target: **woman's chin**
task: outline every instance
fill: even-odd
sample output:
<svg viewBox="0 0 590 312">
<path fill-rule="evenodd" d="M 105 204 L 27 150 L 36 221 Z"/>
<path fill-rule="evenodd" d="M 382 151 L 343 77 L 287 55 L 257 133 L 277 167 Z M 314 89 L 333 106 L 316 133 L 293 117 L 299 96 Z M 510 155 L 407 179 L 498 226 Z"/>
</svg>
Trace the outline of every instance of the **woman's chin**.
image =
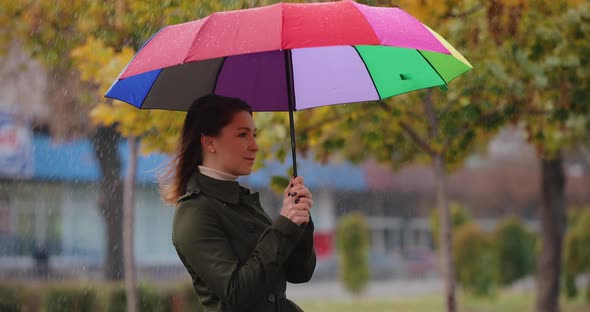
<svg viewBox="0 0 590 312">
<path fill-rule="evenodd" d="M 242 169 L 238 171 L 233 175 L 240 176 L 246 176 L 252 173 L 252 167 L 243 167 L 245 168 L 240 168 Z"/>
</svg>

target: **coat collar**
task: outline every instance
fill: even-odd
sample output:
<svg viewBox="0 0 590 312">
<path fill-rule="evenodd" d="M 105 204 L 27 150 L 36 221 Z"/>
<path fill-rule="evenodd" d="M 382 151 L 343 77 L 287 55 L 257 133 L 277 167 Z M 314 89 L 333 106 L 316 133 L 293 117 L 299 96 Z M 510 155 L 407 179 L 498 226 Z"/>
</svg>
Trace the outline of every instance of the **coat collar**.
<svg viewBox="0 0 590 312">
<path fill-rule="evenodd" d="M 202 193 L 224 202 L 235 205 L 240 202 L 240 193 L 245 194 L 249 194 L 250 192 L 247 188 L 241 187 L 237 181 L 227 181 L 215 179 L 207 176 L 199 172 L 195 172 L 189 180 L 187 187 L 187 192 L 192 193 Z"/>
</svg>

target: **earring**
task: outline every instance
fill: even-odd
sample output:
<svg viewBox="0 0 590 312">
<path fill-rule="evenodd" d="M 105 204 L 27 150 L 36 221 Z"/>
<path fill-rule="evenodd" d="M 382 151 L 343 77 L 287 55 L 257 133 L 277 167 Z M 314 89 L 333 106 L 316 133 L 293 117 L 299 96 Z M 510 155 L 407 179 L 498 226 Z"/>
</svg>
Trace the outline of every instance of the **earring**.
<svg viewBox="0 0 590 312">
<path fill-rule="evenodd" d="M 214 149 L 210 149 L 210 152 L 214 153 L 216 151 Z"/>
</svg>

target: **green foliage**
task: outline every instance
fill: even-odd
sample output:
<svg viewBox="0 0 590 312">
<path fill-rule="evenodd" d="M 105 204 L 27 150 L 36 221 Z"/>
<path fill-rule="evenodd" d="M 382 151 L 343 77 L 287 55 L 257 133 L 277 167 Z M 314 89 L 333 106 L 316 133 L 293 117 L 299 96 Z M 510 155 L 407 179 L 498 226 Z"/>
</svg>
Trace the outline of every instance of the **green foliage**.
<svg viewBox="0 0 590 312">
<path fill-rule="evenodd" d="M 530 233 L 519 219 L 512 217 L 505 219 L 498 223 L 494 233 L 494 251 L 495 255 L 497 280 L 503 286 L 509 285 L 515 281 L 534 272 L 535 268 L 535 237 L 531 232 Z"/>
<path fill-rule="evenodd" d="M 26 297 L 24 288 L 9 284 L 0 284 L 0 311 L 13 312 L 17 312 L 22 310 L 25 303 L 25 299 Z"/>
<path fill-rule="evenodd" d="M 140 285 L 137 290 L 138 300 L 138 310 L 143 311 L 166 312 L 171 311 L 172 304 L 171 303 L 171 296 L 165 294 L 145 285 Z M 126 289 L 121 285 L 113 289 L 110 296 L 108 312 L 126 312 Z"/>
<path fill-rule="evenodd" d="M 575 278 L 581 274 L 590 273 L 590 210 L 587 209 L 582 211 L 570 214 L 571 226 L 565 237 L 564 266 L 566 293 L 569 297 L 577 297 L 578 291 L 575 282 Z M 590 284 L 587 290 L 588 299 L 590 300 Z"/>
<path fill-rule="evenodd" d="M 453 232 L 460 226 L 471 221 L 471 217 L 465 207 L 461 203 L 457 202 L 450 202 L 451 224 Z M 430 224 L 432 232 L 432 236 L 435 248 L 438 248 L 439 244 L 440 230 L 439 213 L 439 209 L 433 209 L 431 213 L 430 220 Z"/>
<path fill-rule="evenodd" d="M 359 213 L 351 213 L 342 217 L 338 223 L 336 235 L 336 245 L 339 258 L 340 278 L 347 290 L 353 294 L 357 295 L 364 291 L 368 284 L 370 275 L 369 260 L 370 234 L 368 224 L 365 216 Z"/>
<path fill-rule="evenodd" d="M 503 93 L 505 97 L 511 99 L 519 108 L 515 117 L 525 124 L 529 142 L 535 145 L 540 154 L 550 157 L 554 156 L 559 150 L 573 145 L 587 142 L 587 138 L 579 134 L 584 133 L 590 110 L 586 104 L 590 96 L 590 70 L 587 64 L 590 51 L 590 4 L 586 1 L 564 0 L 551 2 L 551 5 L 545 5 L 545 2 L 535 0 L 515 11 L 503 10 L 518 17 L 512 22 L 516 25 L 512 32 L 496 33 L 499 38 L 497 52 L 505 58 L 488 77 L 490 81 L 506 81 Z"/>
<path fill-rule="evenodd" d="M 453 253 L 457 275 L 457 279 L 460 286 L 470 293 L 477 296 L 489 296 L 494 294 L 495 286 L 494 270 L 493 243 L 491 238 L 481 231 L 477 224 L 470 222 L 462 225 L 456 229 L 453 239 L 454 249 Z"/>
<path fill-rule="evenodd" d="M 47 289 L 44 300 L 44 310 L 47 312 L 86 311 L 93 311 L 97 305 L 97 295 L 94 289 L 86 287 L 64 286 L 54 286 Z"/>
<path fill-rule="evenodd" d="M 281 195 L 284 191 L 284 190 L 287 186 L 290 180 L 287 177 L 283 176 L 272 176 L 271 178 L 270 187 L 273 192 L 278 195 Z"/>
</svg>

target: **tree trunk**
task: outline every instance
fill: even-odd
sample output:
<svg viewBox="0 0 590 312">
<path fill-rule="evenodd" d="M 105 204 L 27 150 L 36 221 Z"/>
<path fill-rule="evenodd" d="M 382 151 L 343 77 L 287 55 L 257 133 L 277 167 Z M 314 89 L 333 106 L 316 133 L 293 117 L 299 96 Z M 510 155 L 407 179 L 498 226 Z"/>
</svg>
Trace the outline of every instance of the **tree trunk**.
<svg viewBox="0 0 590 312">
<path fill-rule="evenodd" d="M 447 174 L 445 162 L 444 152 L 436 151 L 430 147 L 425 150 L 431 155 L 434 174 L 436 182 L 436 190 L 437 206 L 439 210 L 440 233 L 439 245 L 441 260 L 441 270 L 443 275 L 445 299 L 447 307 L 447 312 L 456 312 L 456 295 L 455 297 L 456 281 L 455 268 L 453 258 L 452 235 L 451 216 L 449 207 Z M 427 89 L 422 103 L 423 105 L 424 113 L 429 122 L 429 139 L 433 140 L 439 136 L 439 129 L 432 96 L 432 89 Z M 425 146 L 429 143 L 424 142 L 420 145 Z"/>
<path fill-rule="evenodd" d="M 560 152 L 557 157 L 553 159 L 541 159 L 541 170 L 542 174 L 541 189 L 542 202 L 540 211 L 542 246 L 541 253 L 538 259 L 537 270 L 537 289 L 536 312 L 555 312 L 559 311 L 559 299 L 561 264 L 563 239 L 566 221 L 565 206 L 565 198 L 564 194 L 565 184 L 563 161 Z"/>
<path fill-rule="evenodd" d="M 138 150 L 138 141 L 136 137 L 128 137 L 129 151 L 129 159 L 126 177 L 125 179 L 123 199 L 123 243 L 125 275 L 125 281 L 127 304 L 127 312 L 137 312 L 137 283 L 134 253 L 134 204 L 135 180 L 137 168 Z"/>
<path fill-rule="evenodd" d="M 442 273 L 444 281 L 444 290 L 447 307 L 447 312 L 456 312 L 456 299 L 455 295 L 456 281 L 455 270 L 453 258 L 452 235 L 451 218 L 448 200 L 448 190 L 447 173 L 442 155 L 436 155 L 433 159 L 433 166 L 436 183 L 436 192 L 437 204 L 439 211 L 440 233 L 440 240 L 439 244 L 442 262 Z"/>
<path fill-rule="evenodd" d="M 105 278 L 108 280 L 120 280 L 124 277 L 123 270 L 122 237 L 122 185 L 120 177 L 121 164 L 118 149 L 119 140 L 120 136 L 113 127 L 98 127 L 93 140 L 93 145 L 96 157 L 99 163 L 100 167 L 101 176 L 99 184 L 98 207 L 106 225 L 107 244 L 105 252 Z"/>
<path fill-rule="evenodd" d="M 66 140 L 85 137 L 91 134 L 93 130 L 92 124 L 89 121 L 89 106 L 81 103 L 78 95 L 84 92 L 80 84 L 80 80 L 79 75 L 76 71 L 68 70 L 67 67 L 58 66 L 49 71 L 47 82 L 47 99 L 49 112 L 47 121 L 52 138 L 59 140 Z"/>
</svg>

